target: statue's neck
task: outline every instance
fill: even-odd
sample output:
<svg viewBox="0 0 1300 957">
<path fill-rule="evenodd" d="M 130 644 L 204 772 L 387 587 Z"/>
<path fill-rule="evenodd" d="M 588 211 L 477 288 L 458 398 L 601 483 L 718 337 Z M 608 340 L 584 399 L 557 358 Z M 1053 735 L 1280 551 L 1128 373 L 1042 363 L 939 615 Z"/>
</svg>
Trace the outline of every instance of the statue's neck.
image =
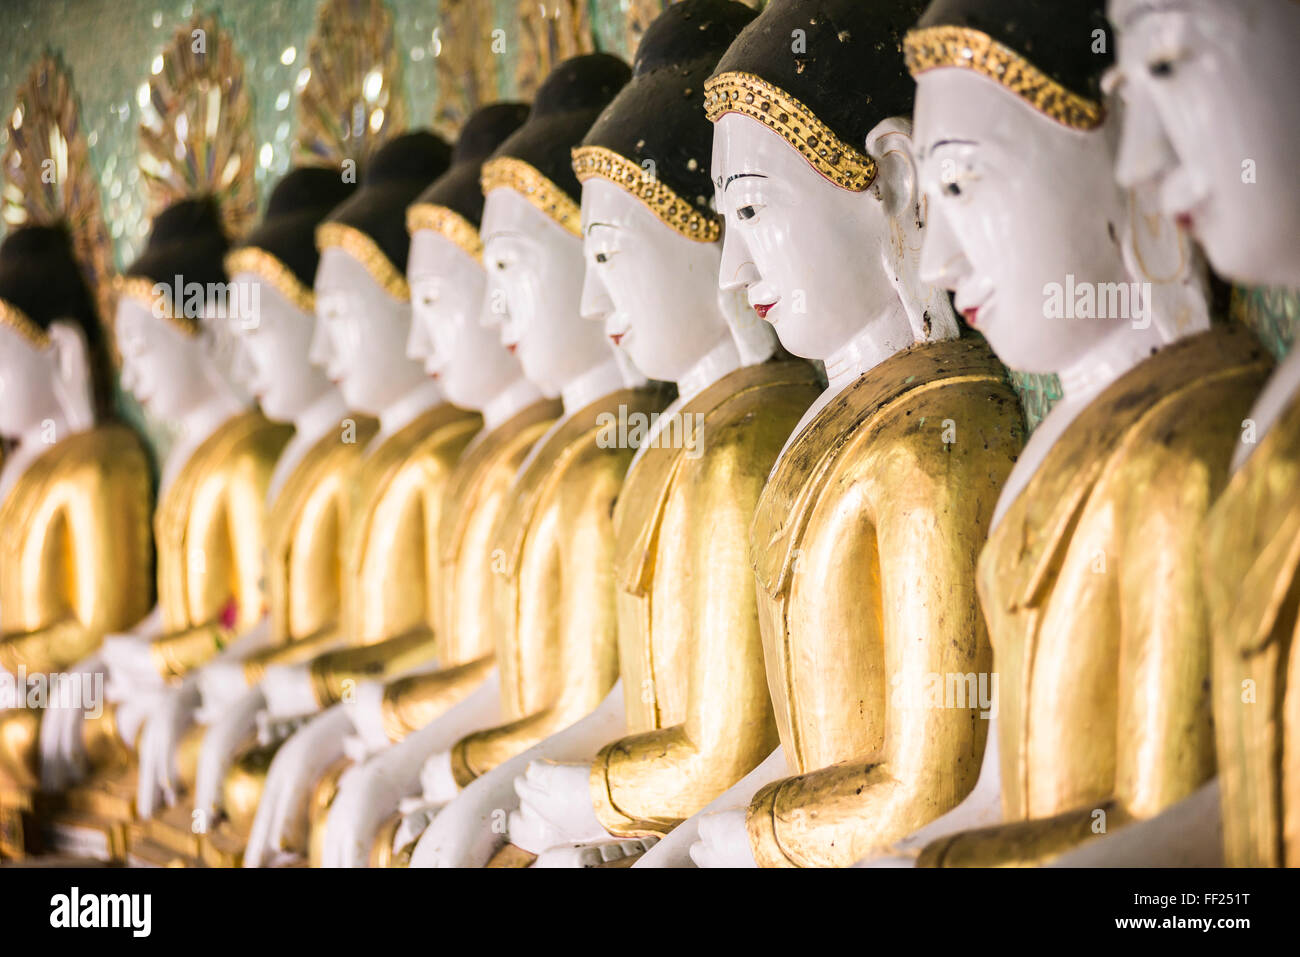
<svg viewBox="0 0 1300 957">
<path fill-rule="evenodd" d="M 4 501 L 9 492 L 33 462 L 52 447 L 51 435 L 57 442 L 73 434 L 63 413 L 59 411 L 46 417 L 25 431 L 18 437 L 15 447 L 6 460 L 0 474 L 0 502 Z"/>
<path fill-rule="evenodd" d="M 380 431 L 375 441 L 386 439 L 413 421 L 422 413 L 444 401 L 440 387 L 432 379 L 421 382 L 379 412 Z"/>
<path fill-rule="evenodd" d="M 484 432 L 494 429 L 508 421 L 524 409 L 542 398 L 542 393 L 532 382 L 523 376 L 519 376 L 502 389 L 484 405 L 481 411 L 484 424 Z"/>
<path fill-rule="evenodd" d="M 1068 367 L 1057 372 L 1062 388 L 1062 397 L 1034 431 L 1002 489 L 994 514 L 991 528 L 996 528 L 1002 518 L 1040 468 L 1048 453 L 1077 417 L 1110 386 L 1169 342 L 1160 332 L 1154 322 L 1139 331 L 1126 324 L 1118 328 Z"/>
<path fill-rule="evenodd" d="M 565 418 L 603 397 L 628 386 L 627 378 L 612 352 L 608 358 L 595 366 L 576 376 L 562 387 L 561 397 Z"/>
<path fill-rule="evenodd" d="M 1146 329 L 1139 330 L 1126 326 L 1117 329 L 1093 348 L 1084 353 L 1077 361 L 1057 373 L 1062 389 L 1063 401 L 1071 405 L 1088 404 L 1113 383 L 1168 343 L 1152 322 Z"/>
<path fill-rule="evenodd" d="M 742 366 L 742 359 L 734 339 L 729 332 L 725 332 L 716 344 L 700 355 L 696 357 L 689 367 L 676 381 L 679 397 L 676 404 L 683 405 L 692 400 L 709 387 Z"/>
<path fill-rule="evenodd" d="M 860 377 L 890 357 L 914 344 L 915 340 L 911 324 L 900 301 L 894 299 L 881 314 L 871 319 L 849 340 L 824 359 L 829 385 L 826 395 L 832 397 L 840 393 Z"/>
<path fill-rule="evenodd" d="M 806 412 L 788 438 L 773 468 L 774 472 L 795 439 L 810 425 L 832 400 L 864 375 L 889 358 L 914 344 L 915 338 L 912 327 L 901 301 L 894 298 L 878 316 L 864 324 L 856 335 L 823 359 L 828 379 L 828 386 Z"/>
<path fill-rule="evenodd" d="M 337 425 L 347 410 L 343 398 L 336 388 L 330 387 L 293 419 L 294 433 L 279 457 L 269 483 L 267 497 L 268 505 L 274 502 L 287 479 L 301 462 L 307 452 L 333 428 Z"/>
</svg>

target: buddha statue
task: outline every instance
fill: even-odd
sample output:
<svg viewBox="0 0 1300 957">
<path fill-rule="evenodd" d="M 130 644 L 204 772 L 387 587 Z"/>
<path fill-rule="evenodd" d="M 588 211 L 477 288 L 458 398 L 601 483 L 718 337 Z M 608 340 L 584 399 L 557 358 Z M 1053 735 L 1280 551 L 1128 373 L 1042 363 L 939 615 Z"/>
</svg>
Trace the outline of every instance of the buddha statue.
<svg viewBox="0 0 1300 957">
<path fill-rule="evenodd" d="M 1138 856 L 1140 862 L 1173 865 L 1225 863 L 1231 866 L 1295 866 L 1300 863 L 1300 761 L 1291 738 L 1297 725 L 1297 617 L 1283 597 L 1295 591 L 1300 521 L 1295 492 L 1300 476 L 1300 355 L 1293 349 L 1281 362 L 1242 421 L 1229 482 L 1205 520 L 1201 544 L 1202 579 L 1210 627 L 1218 779 L 1165 812 L 1062 858 L 1061 863 L 1126 864 Z M 1153 185 L 1162 199 L 1161 214 L 1176 219 L 1197 240 L 1218 273 L 1236 282 L 1300 288 L 1300 202 L 1288 173 L 1300 144 L 1300 106 L 1275 92 L 1295 86 L 1300 38 L 1300 5 L 1290 0 L 1244 0 L 1232 4 L 1178 0 L 1157 6 L 1117 0 L 1108 7 L 1118 35 L 1118 56 L 1111 82 L 1126 106 L 1116 171 L 1123 186 Z"/>
<path fill-rule="evenodd" d="M 424 757 L 415 734 L 453 707 L 478 712 L 485 723 L 494 717 L 496 698 L 492 586 L 493 528 L 510 501 L 511 486 L 525 455 L 560 414 L 560 405 L 525 377 L 519 361 L 480 320 L 487 284 L 479 232 L 484 200 L 480 179 L 482 162 L 525 121 L 529 108 L 525 104 L 499 103 L 481 108 L 469 117 L 456 145 L 450 170 L 419 196 L 406 215 L 412 242 L 407 266 L 414 316 L 408 350 L 440 384 L 451 403 L 482 412 L 485 426 L 461 457 L 448 484 L 444 509 L 453 519 L 441 526 L 438 547 L 442 615 L 437 630 L 436 667 L 390 681 L 363 684 L 348 712 L 355 730 L 345 749 L 355 765 L 342 775 L 333 801 L 318 813 L 326 815 L 320 862 L 327 867 L 390 862 L 400 799 L 419 793 L 418 773 Z"/>
<path fill-rule="evenodd" d="M 363 681 L 394 677 L 431 663 L 436 655 L 436 629 L 441 613 L 436 549 L 446 489 L 457 460 L 480 427 L 480 416 L 453 407 L 406 347 L 411 331 L 410 293 L 405 274 L 408 256 L 405 208 L 450 166 L 451 147 L 432 133 L 421 131 L 396 136 L 381 147 L 368 162 L 361 187 L 315 229 L 321 254 L 314 284 L 318 322 L 311 348 L 313 358 L 338 385 L 349 408 L 378 417 L 379 431 L 366 448 L 354 475 L 348 528 L 342 538 L 342 609 L 334 647 L 305 660 L 265 664 L 260 683 L 267 707 L 259 721 L 259 740 L 268 747 L 293 730 L 268 763 L 266 751 L 256 750 L 235 761 L 222 786 L 229 812 L 236 791 L 248 832 L 244 864 L 268 863 L 278 851 L 301 859 L 308 852 L 305 818 L 308 793 L 332 764 L 331 782 L 342 772 L 343 743 L 352 723 L 342 707 Z"/>
<path fill-rule="evenodd" d="M 1225 484 L 1236 435 L 1269 369 L 1263 350 L 1245 330 L 1195 321 L 1155 308 L 1153 278 L 1126 261 L 1121 237 L 1140 227 L 1113 176 L 1117 123 L 1100 98 L 1112 48 L 1100 1 L 1052 12 L 1020 0 L 985 3 L 942 0 L 931 5 L 904 45 L 917 82 L 916 136 L 921 178 L 934 220 L 923 254 L 926 274 L 954 290 L 957 305 L 986 335 L 997 353 L 1013 368 L 1059 374 L 1064 395 L 1032 437 L 1005 488 L 979 568 L 980 593 L 1000 678 L 996 749 L 990 748 L 977 792 L 963 805 L 906 840 L 902 849 L 924 866 L 1027 865 L 1049 863 L 1097 835 L 1119 832 L 1190 795 L 1213 775 L 1215 763 L 1210 701 L 1211 650 L 1198 562 L 1200 526 Z M 1063 309 L 1057 294 L 1067 286 L 1072 301 Z"/>
<path fill-rule="evenodd" d="M 998 493 L 1023 443 L 1021 412 L 1001 366 L 978 338 L 962 337 L 945 292 L 920 278 L 919 250 L 927 225 L 909 150 L 912 89 L 898 44 L 920 8 L 914 3 L 784 2 L 776 0 L 734 42 L 705 86 L 705 108 L 715 124 L 712 175 L 727 229 L 719 278 L 723 288 L 740 288 L 790 352 L 825 362 L 829 385 L 794 430 L 764 486 L 750 535 L 767 677 L 782 748 L 652 850 L 640 866 L 841 866 L 957 805 L 973 785 L 986 734 L 987 707 L 975 690 L 992 659 L 975 594 L 975 566 Z M 791 31 L 806 39 L 806 50 L 791 52 Z M 944 700 L 944 688 L 960 681 L 962 693 Z"/>
<path fill-rule="evenodd" d="M 584 245 L 587 261 L 582 314 L 598 322 L 647 378 L 677 383 L 678 397 L 665 411 L 632 460 L 614 515 L 620 682 L 626 726 L 578 763 L 545 761 L 545 742 L 515 785 L 520 804 L 509 820 L 509 841 L 545 866 L 602 864 L 611 860 L 610 838 L 654 838 L 668 832 L 744 776 L 777 746 L 777 736 L 764 668 L 754 580 L 749 560 L 749 528 L 763 483 L 786 439 L 821 390 L 814 369 L 806 362 L 777 358 L 775 334 L 735 293 L 718 291 L 722 222 L 709 204 L 712 127 L 694 96 L 754 11 L 730 0 L 685 0 L 670 7 L 649 26 L 638 49 L 632 80 L 602 114 L 574 154 L 574 167 L 583 186 Z"/>
<path fill-rule="evenodd" d="M 41 57 L 16 95 L 23 126 L 10 125 L 3 162 L 8 233 L 0 247 L 0 433 L 9 445 L 0 473 L 0 525 L 5 531 L 0 567 L 0 678 L 7 693 L 0 702 L 0 859 L 21 858 L 44 850 L 42 827 L 58 796 L 43 792 L 42 709 L 58 687 L 75 685 L 76 714 L 92 714 L 103 706 L 102 677 L 76 667 L 93 653 L 106 634 L 131 627 L 147 613 L 152 597 L 152 545 L 148 530 L 152 494 L 149 462 L 139 436 L 116 420 L 112 408 L 111 362 L 101 313 L 110 249 L 69 74 L 57 57 Z M 41 175 L 53 168 L 53 182 Z"/>
<path fill-rule="evenodd" d="M 499 847 L 501 834 L 489 821 L 537 746 L 547 741 L 578 740 L 576 757 L 593 754 L 610 735 L 600 728 L 610 719 L 622 723 L 622 699 L 614 690 L 618 668 L 614 509 L 639 437 L 616 423 L 647 421 L 664 406 L 660 391 L 636 384 L 644 382 L 596 323 L 583 320 L 580 189 L 570 154 L 627 79 L 627 67 L 608 56 L 592 54 L 558 65 L 541 89 L 530 120 L 484 166 L 483 183 L 487 195 L 482 230 L 489 275 L 488 317 L 500 322 L 502 341 L 517 352 L 526 375 L 547 393 L 561 395 L 565 414 L 532 449 L 514 486 L 514 500 L 497 527 L 496 629 L 500 693 L 495 726 L 468 728 L 454 710 L 421 732 L 430 755 L 420 773 L 423 795 L 409 804 L 393 845 L 403 849 L 416 841 L 410 860 L 413 867 L 487 861 Z"/>
<path fill-rule="evenodd" d="M 247 675 L 268 662 L 310 657 L 323 639 L 337 632 L 340 604 L 339 540 L 347 522 L 352 473 L 375 427 L 370 419 L 350 417 L 338 388 L 308 358 L 314 326 L 313 280 L 318 259 L 314 227 L 353 191 L 337 168 L 307 167 L 293 170 L 274 188 L 264 220 L 226 256 L 226 267 L 241 300 L 253 306 L 250 318 L 231 326 L 245 349 L 251 371 L 250 388 L 268 419 L 293 425 L 294 432 L 271 472 L 265 503 L 267 615 L 195 672 L 175 706 L 152 716 L 141 745 L 138 806 L 155 810 L 131 830 L 131 859 L 160 865 L 230 860 L 207 842 L 221 829 L 225 808 L 220 786 L 237 748 L 255 732 L 254 716 L 265 702 Z M 152 781 L 143 776 L 147 766 L 156 774 Z"/>
<path fill-rule="evenodd" d="M 208 31 L 209 57 L 191 57 L 189 30 L 182 30 L 162 55 L 167 68 L 154 79 L 153 117 L 141 127 L 141 169 L 157 207 L 145 248 L 120 279 L 115 334 L 123 363 L 122 383 L 157 420 L 168 424 L 176 437 L 164 462 L 153 524 L 157 555 L 157 610 L 131 632 L 106 636 L 100 655 L 110 707 L 97 719 L 83 722 L 75 710 L 49 738 L 66 779 L 86 778 L 66 793 L 67 811 L 52 822 L 59 842 L 94 856 L 117 856 L 125 826 L 152 807 L 137 807 L 137 777 L 150 784 L 159 777 L 152 767 L 136 768 L 135 751 L 154 713 L 173 714 L 186 693 L 187 675 L 261 618 L 264 611 L 265 496 L 270 475 L 291 431 L 250 408 L 237 379 L 239 357 L 229 328 L 247 311 L 231 288 L 222 260 L 256 208 L 254 188 L 236 172 L 252 166 L 254 150 L 247 97 L 237 60 L 228 54 L 229 37 L 210 20 L 194 21 Z M 132 751 L 131 760 L 109 771 L 90 758 L 122 748 Z M 202 125 L 191 121 L 201 112 L 210 119 Z M 209 161 L 213 155 L 229 156 L 221 165 Z"/>
</svg>

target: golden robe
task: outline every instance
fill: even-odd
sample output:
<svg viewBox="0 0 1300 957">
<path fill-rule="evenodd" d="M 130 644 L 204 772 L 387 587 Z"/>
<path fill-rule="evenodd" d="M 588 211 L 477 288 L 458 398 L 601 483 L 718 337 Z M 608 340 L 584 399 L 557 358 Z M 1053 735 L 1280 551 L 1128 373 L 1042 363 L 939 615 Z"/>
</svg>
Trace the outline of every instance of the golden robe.
<svg viewBox="0 0 1300 957">
<path fill-rule="evenodd" d="M 784 443 L 820 391 L 815 371 L 807 363 L 784 361 L 739 369 L 718 381 L 675 413 L 665 431 L 668 443 L 655 442 L 630 469 L 615 510 L 619 666 L 623 684 L 629 735 L 602 748 L 592 767 L 591 790 L 596 816 L 607 830 L 622 837 L 665 833 L 706 805 L 756 766 L 778 743 L 765 675 L 754 580 L 749 559 L 749 529 L 763 484 Z"/>
<path fill-rule="evenodd" d="M 293 429 L 270 422 L 258 411 L 246 411 L 228 418 L 194 450 L 161 497 L 154 515 L 158 597 L 164 634 L 151 642 L 150 653 L 161 677 L 173 681 L 214 657 L 230 638 L 255 624 L 265 611 L 266 495 L 271 472 Z M 54 828 L 87 829 L 102 833 L 114 858 L 125 852 L 127 826 L 135 819 L 135 773 L 131 757 L 116 728 L 114 708 L 106 708 L 101 719 L 85 721 L 83 739 L 94 770 L 86 781 L 66 792 L 66 808 L 53 816 Z"/>
<path fill-rule="evenodd" d="M 482 437 L 467 449 L 449 482 L 444 506 L 447 518 L 440 526 L 439 556 L 442 617 L 434 637 L 439 670 L 396 679 L 385 687 L 382 720 L 390 740 L 396 742 L 434 720 L 480 683 L 493 666 L 496 634 L 492 598 L 492 556 L 494 527 L 509 505 L 515 477 L 527 453 L 561 414 L 561 405 L 555 400 L 537 401 Z"/>
<path fill-rule="evenodd" d="M 446 507 L 446 493 L 460 457 L 481 427 L 482 417 L 444 403 L 429 409 L 386 438 L 360 461 L 354 481 L 350 522 L 342 544 L 343 604 L 342 614 L 344 646 L 315 655 L 307 664 L 316 700 L 321 709 L 349 699 L 362 681 L 387 681 L 435 660 L 438 650 L 437 626 L 442 619 L 442 587 L 439 576 L 438 545 L 443 518 L 452 519 Z M 289 843 L 300 853 L 318 857 L 324 830 L 324 822 L 339 779 L 349 762 L 337 762 L 316 785 L 308 818 L 308 831 Z M 235 764 L 225 786 L 228 803 L 238 791 L 238 803 L 250 809 L 249 824 L 259 799 L 271 758 L 266 749 L 259 749 Z"/>
<path fill-rule="evenodd" d="M 570 415 L 533 449 L 516 483 L 512 500 L 496 531 L 500 561 L 494 561 L 498 667 L 501 685 L 503 725 L 466 736 L 452 748 L 453 777 L 462 788 L 484 773 L 592 712 L 613 686 L 618 671 L 614 571 L 613 511 L 635 449 L 620 441 L 609 424 L 620 416 L 649 415 L 662 409 L 665 399 L 657 388 L 621 389 Z"/>
<path fill-rule="evenodd" d="M 267 510 L 265 576 L 271 644 L 245 660 L 245 672 L 254 684 L 268 665 L 303 660 L 338 633 L 341 595 L 340 541 L 348 524 L 354 474 L 366 446 L 377 430 L 375 421 L 365 417 L 346 417 L 303 453 Z M 131 855 L 161 865 L 205 862 L 216 865 L 237 865 L 255 807 L 236 800 L 223 807 L 231 820 L 210 823 L 195 830 L 191 802 L 183 799 L 132 828 Z M 207 728 L 196 725 L 183 741 L 177 759 L 183 792 L 192 791 L 198 755 Z M 241 797 L 247 791 L 233 786 L 227 796 Z"/>
<path fill-rule="evenodd" d="M 105 635 L 132 627 L 152 605 L 153 552 L 149 528 L 152 497 L 149 463 L 138 434 L 123 425 L 105 425 L 68 437 L 31 462 L 0 506 L 0 664 L 13 675 L 21 666 L 28 675 L 61 671 L 90 655 Z M 41 710 L 23 706 L 0 711 L 0 856 L 23 856 L 33 825 L 28 815 L 39 780 L 38 736 Z M 15 687 L 14 692 L 26 701 L 26 689 Z"/>
<path fill-rule="evenodd" d="M 321 708 L 343 701 L 362 680 L 386 680 L 434 659 L 437 652 L 436 626 L 442 615 L 438 563 L 438 544 L 446 490 L 461 454 L 482 425 L 481 416 L 444 404 L 429 409 L 384 441 L 362 460 L 353 491 L 352 520 L 343 543 L 344 606 L 343 621 L 349 646 L 320 655 L 310 662 L 311 677 L 317 701 Z"/>
<path fill-rule="evenodd" d="M 1069 425 L 991 536 L 980 561 L 980 589 L 1000 677 L 999 738 L 1004 824 L 940 839 L 922 851 L 922 865 L 1043 863 L 1097 833 L 1155 814 L 1192 793 L 1215 772 L 1210 685 L 1210 644 L 1199 564 L 1201 522 L 1225 484 L 1239 429 L 1271 366 L 1250 332 L 1237 328 L 1217 328 L 1170 345 L 1119 378 Z"/>
<path fill-rule="evenodd" d="M 763 491 L 752 528 L 752 547 L 768 681 L 785 755 L 798 774 L 760 789 L 746 814 L 751 846 L 759 866 L 846 866 L 923 825 L 957 804 L 976 782 L 987 730 L 975 690 L 937 708 L 928 698 L 932 684 L 989 674 L 991 656 L 976 593 L 975 567 L 999 493 L 1024 442 L 1021 412 L 1003 370 L 982 341 L 965 339 L 916 345 L 879 363 L 833 400 L 790 445 Z"/>
<path fill-rule="evenodd" d="M 1300 866 L 1300 639 L 1300 442 L 1300 401 L 1293 400 L 1230 482 L 1206 521 L 1202 568 L 1213 641 L 1214 712 L 1226 863 L 1231 866 Z"/>
</svg>

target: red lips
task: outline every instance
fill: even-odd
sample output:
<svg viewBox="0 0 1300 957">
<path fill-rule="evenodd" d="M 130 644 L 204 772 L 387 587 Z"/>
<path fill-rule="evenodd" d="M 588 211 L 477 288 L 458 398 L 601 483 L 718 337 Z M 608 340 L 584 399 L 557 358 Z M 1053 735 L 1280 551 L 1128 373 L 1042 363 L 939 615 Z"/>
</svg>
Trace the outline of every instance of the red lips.
<svg viewBox="0 0 1300 957">
<path fill-rule="evenodd" d="M 755 304 L 753 307 L 760 319 L 765 319 L 768 313 L 776 304 L 774 301 L 773 303 L 763 304 Z"/>
<path fill-rule="evenodd" d="M 980 310 L 977 306 L 963 311 L 963 316 L 968 325 L 973 328 L 977 325 L 976 321 Z"/>
<path fill-rule="evenodd" d="M 620 343 L 622 338 L 624 337 L 625 333 L 619 334 L 613 334 L 609 336 L 611 340 L 616 346 Z"/>
<path fill-rule="evenodd" d="M 512 355 L 515 354 L 517 348 L 517 344 L 511 344 L 506 346 L 507 349 Z"/>
</svg>

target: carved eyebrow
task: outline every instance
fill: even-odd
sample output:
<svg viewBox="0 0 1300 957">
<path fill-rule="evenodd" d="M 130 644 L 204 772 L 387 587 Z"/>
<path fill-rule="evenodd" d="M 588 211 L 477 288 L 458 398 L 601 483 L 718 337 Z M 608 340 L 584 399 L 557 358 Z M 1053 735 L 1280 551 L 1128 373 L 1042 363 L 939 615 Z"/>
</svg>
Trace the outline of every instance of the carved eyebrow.
<svg viewBox="0 0 1300 957">
<path fill-rule="evenodd" d="M 928 156 L 941 147 L 946 146 L 959 145 L 974 146 L 978 145 L 978 141 L 963 139 L 950 138 L 937 141 L 926 148 L 922 148 L 918 154 L 918 159 L 924 160 Z"/>
<path fill-rule="evenodd" d="M 601 227 L 615 229 L 618 227 L 612 224 L 601 222 L 592 222 L 587 225 L 585 231 L 589 234 L 594 228 Z"/>
<path fill-rule="evenodd" d="M 724 191 L 728 188 L 733 181 L 744 178 L 768 178 L 765 174 L 755 173 L 739 173 L 729 176 L 722 187 Z"/>
</svg>

